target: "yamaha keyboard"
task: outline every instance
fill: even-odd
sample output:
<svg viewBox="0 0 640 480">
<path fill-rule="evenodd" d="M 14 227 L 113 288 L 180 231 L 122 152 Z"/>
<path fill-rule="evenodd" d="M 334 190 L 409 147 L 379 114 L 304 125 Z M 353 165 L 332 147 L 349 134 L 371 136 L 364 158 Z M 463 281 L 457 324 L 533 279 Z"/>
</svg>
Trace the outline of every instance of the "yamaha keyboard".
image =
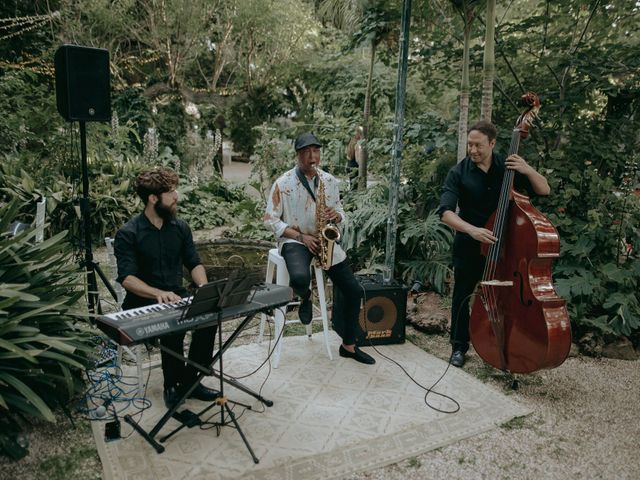
<svg viewBox="0 0 640 480">
<path fill-rule="evenodd" d="M 184 331 L 206 327 L 218 323 L 219 315 L 222 321 L 229 320 L 239 317 L 248 317 L 260 312 L 286 305 L 292 300 L 293 293 L 290 287 L 270 284 L 256 289 L 249 302 L 223 308 L 218 312 L 212 312 L 190 317 L 185 316 L 185 309 L 189 304 L 189 298 L 175 304 L 157 304 L 113 313 L 96 317 L 97 326 L 119 345 L 131 345 L 154 339 L 163 335 L 180 333 Z"/>
</svg>

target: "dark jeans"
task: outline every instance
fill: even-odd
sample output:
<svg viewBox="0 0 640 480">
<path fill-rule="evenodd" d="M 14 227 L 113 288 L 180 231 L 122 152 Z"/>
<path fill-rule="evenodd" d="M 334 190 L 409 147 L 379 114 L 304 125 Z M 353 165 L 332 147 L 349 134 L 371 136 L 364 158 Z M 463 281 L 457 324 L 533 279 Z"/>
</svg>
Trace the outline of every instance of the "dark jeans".
<svg viewBox="0 0 640 480">
<path fill-rule="evenodd" d="M 453 261 L 454 267 L 454 286 L 452 302 L 451 325 L 450 342 L 454 351 L 459 350 L 465 353 L 469 347 L 469 302 L 478 282 L 482 278 L 485 260 L 485 256 L 479 255 L 470 257 L 454 257 Z"/>
<path fill-rule="evenodd" d="M 359 317 L 362 288 L 355 277 L 347 260 L 335 265 L 326 271 L 334 286 L 341 291 L 345 299 L 345 324 L 342 338 L 345 345 L 355 344 L 355 329 Z M 311 294 L 309 287 L 311 279 L 310 265 L 314 256 L 304 245 L 293 243 L 285 243 L 282 247 L 281 254 L 285 260 L 290 278 L 290 285 L 296 294 L 303 299 L 308 299 Z"/>
<path fill-rule="evenodd" d="M 164 388 L 167 389 L 178 384 L 189 385 L 194 382 L 199 371 L 194 367 L 186 364 L 186 362 L 161 350 L 161 359 L 164 381 Z M 191 361 L 208 368 L 212 360 L 217 326 L 212 326 L 193 331 L 188 357 Z M 186 333 L 166 335 L 160 338 L 160 344 L 181 355 L 185 354 L 183 345 Z M 128 294 L 123 303 L 123 310 L 155 304 L 156 302 L 150 299 L 142 299 Z M 178 291 L 177 294 L 183 296 L 186 292 Z"/>
<path fill-rule="evenodd" d="M 359 166 L 357 162 L 353 161 L 349 161 L 347 168 L 348 175 L 350 183 L 350 190 L 357 190 L 357 185 L 359 173 Z"/>
</svg>

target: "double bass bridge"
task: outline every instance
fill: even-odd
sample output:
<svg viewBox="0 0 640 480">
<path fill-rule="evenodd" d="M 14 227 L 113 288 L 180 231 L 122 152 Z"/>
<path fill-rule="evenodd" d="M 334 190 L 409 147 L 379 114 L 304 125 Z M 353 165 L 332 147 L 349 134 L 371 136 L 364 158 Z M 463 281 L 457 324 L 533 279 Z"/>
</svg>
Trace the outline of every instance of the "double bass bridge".
<svg viewBox="0 0 640 480">
<path fill-rule="evenodd" d="M 480 284 L 481 286 L 504 287 L 513 287 L 514 283 L 513 281 L 493 280 L 487 280 L 485 281 L 481 281 Z"/>
</svg>

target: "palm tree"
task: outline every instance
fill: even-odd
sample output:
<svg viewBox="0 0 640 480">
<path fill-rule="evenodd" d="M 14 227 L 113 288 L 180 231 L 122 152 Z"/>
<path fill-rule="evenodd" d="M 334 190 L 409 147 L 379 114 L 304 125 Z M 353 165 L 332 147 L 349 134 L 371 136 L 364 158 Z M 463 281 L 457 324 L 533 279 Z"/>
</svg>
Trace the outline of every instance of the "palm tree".
<svg viewBox="0 0 640 480">
<path fill-rule="evenodd" d="M 323 0 L 318 7 L 318 16 L 324 21 L 329 23 L 343 31 L 354 35 L 354 46 L 366 44 L 370 45 L 370 63 L 365 96 L 362 125 L 364 131 L 362 149 L 362 158 L 359 165 L 358 184 L 358 190 L 366 190 L 367 178 L 367 144 L 369 129 L 369 120 L 371 108 L 372 84 L 377 46 L 388 36 L 391 30 L 390 24 L 398 18 L 398 12 L 386 9 L 386 2 L 379 0 L 375 1 L 367 0 Z"/>
<path fill-rule="evenodd" d="M 466 155 L 467 133 L 469 109 L 470 82 L 469 79 L 469 59 L 471 27 L 476 15 L 475 11 L 478 1 L 476 0 L 451 0 L 452 5 L 462 18 L 464 23 L 464 41 L 462 67 L 462 76 L 460 92 L 460 114 L 458 126 L 458 140 L 457 159 L 459 163 Z"/>
<path fill-rule="evenodd" d="M 485 42 L 483 66 L 483 79 L 481 109 L 480 118 L 491 122 L 493 97 L 493 85 L 495 74 L 495 39 L 494 35 L 495 31 L 495 14 L 496 0 L 487 0 L 486 13 L 486 21 Z"/>
</svg>

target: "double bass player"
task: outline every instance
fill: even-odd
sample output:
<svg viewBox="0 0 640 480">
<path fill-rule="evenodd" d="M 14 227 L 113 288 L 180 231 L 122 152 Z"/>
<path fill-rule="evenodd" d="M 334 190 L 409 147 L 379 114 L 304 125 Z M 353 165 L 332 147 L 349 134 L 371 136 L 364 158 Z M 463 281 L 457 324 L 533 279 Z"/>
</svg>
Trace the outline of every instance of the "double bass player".
<svg viewBox="0 0 640 480">
<path fill-rule="evenodd" d="M 465 364 L 465 355 L 469 347 L 469 300 L 482 276 L 486 258 L 481 254 L 480 243 L 493 244 L 498 240 L 485 226 L 489 218 L 496 209 L 500 195 L 505 169 L 515 170 L 514 188 L 543 196 L 549 195 L 550 187 L 545 177 L 538 172 L 516 153 L 506 158 L 494 152 L 497 133 L 496 127 L 488 121 L 479 121 L 468 130 L 467 156 L 449 171 L 444 184 L 438 211 L 442 222 L 456 230 L 453 247 L 454 287 L 452 303 L 450 341 L 452 348 L 450 363 L 458 368 Z M 456 206 L 460 208 L 456 214 Z"/>
</svg>

